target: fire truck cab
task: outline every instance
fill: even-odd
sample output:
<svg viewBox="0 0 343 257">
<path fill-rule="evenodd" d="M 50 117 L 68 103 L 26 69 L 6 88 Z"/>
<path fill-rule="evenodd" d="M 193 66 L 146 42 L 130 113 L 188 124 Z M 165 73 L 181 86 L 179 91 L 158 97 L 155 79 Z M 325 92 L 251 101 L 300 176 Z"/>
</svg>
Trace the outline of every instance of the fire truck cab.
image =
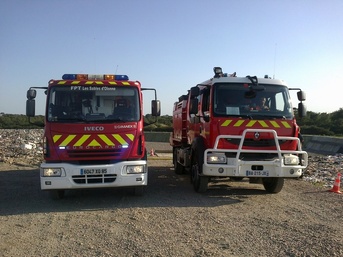
<svg viewBox="0 0 343 257">
<path fill-rule="evenodd" d="M 43 145 L 45 161 L 41 164 L 40 171 L 41 189 L 49 191 L 54 198 L 62 198 L 66 189 L 117 187 L 132 187 L 137 195 L 142 194 L 148 178 L 147 155 L 143 130 L 143 103 L 142 90 L 155 90 L 155 98 L 152 102 L 152 116 L 160 116 L 160 103 L 156 95 L 156 90 L 151 88 L 142 88 L 139 81 L 130 81 L 127 75 L 100 75 L 78 74 L 64 74 L 61 80 L 50 80 L 47 87 L 31 87 L 27 92 L 26 114 L 29 118 L 35 116 L 35 105 L 36 89 L 44 89 L 47 96 L 46 103 L 44 136 Z"/>
<path fill-rule="evenodd" d="M 296 90 L 299 102 L 297 110 L 299 118 L 306 115 L 306 108 L 303 102 L 306 98 L 304 92 L 297 88 L 288 88 L 284 81 L 272 79 L 267 76 L 259 79 L 255 76 L 237 77 L 236 73 L 230 74 L 223 73 L 221 67 L 214 67 L 214 77 L 191 88 L 186 95 L 182 95 L 174 105 L 173 116 L 173 125 L 174 129 L 170 137 L 170 143 L 173 148 L 173 159 L 175 171 L 178 175 L 189 171 L 195 191 L 200 192 L 206 191 L 209 183 L 212 179 L 226 177 L 235 180 L 249 179 L 250 183 L 262 183 L 267 192 L 276 193 L 282 189 L 284 182 L 284 178 L 299 178 L 302 174 L 302 169 L 307 168 L 308 158 L 307 153 L 301 149 L 301 145 L 298 136 L 299 130 L 290 98 L 289 90 Z"/>
</svg>

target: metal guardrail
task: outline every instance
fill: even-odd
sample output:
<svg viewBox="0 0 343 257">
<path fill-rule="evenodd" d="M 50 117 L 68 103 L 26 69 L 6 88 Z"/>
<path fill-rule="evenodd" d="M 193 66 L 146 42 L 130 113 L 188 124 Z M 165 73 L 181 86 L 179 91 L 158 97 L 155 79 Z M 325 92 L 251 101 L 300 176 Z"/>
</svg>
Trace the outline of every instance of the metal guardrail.
<svg viewBox="0 0 343 257">
<path fill-rule="evenodd" d="M 314 153 L 330 155 L 339 154 L 339 153 L 343 154 L 343 137 L 331 137 L 325 136 L 307 135 L 303 135 L 304 141 L 303 150 Z M 169 141 L 170 132 L 145 132 L 146 142 L 161 142 L 168 143 Z"/>
</svg>

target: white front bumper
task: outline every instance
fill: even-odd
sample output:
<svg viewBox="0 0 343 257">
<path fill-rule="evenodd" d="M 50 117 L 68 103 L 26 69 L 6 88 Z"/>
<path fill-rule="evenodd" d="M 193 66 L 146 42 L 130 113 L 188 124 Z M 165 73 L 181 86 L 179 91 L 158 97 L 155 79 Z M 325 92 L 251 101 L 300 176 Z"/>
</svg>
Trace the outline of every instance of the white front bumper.
<svg viewBox="0 0 343 257">
<path fill-rule="evenodd" d="M 66 163 L 42 163 L 40 169 L 41 190 L 64 189 L 97 188 L 114 187 L 139 186 L 147 186 L 148 172 L 147 162 L 143 160 L 138 161 L 125 161 L 113 164 L 91 165 L 78 165 Z M 50 176 L 52 177 L 43 177 L 43 168 L 62 168 L 62 175 L 58 177 Z M 126 166 L 142 165 L 144 171 L 143 173 L 129 174 L 126 173 Z M 107 172 L 103 174 L 95 174 L 89 175 L 85 174 L 84 170 L 91 170 L 89 169 L 105 171 Z"/>
</svg>

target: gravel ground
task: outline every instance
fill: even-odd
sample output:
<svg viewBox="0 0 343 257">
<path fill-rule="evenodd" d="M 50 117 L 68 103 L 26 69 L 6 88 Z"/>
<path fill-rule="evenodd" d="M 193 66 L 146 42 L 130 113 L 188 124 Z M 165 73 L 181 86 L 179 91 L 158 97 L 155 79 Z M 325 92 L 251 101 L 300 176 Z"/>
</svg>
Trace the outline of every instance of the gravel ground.
<svg viewBox="0 0 343 257">
<path fill-rule="evenodd" d="M 323 182 L 310 182 L 304 179 L 287 180 L 282 191 L 277 194 L 267 194 L 261 185 L 250 184 L 246 181 L 236 182 L 221 180 L 211 183 L 208 191 L 203 194 L 194 193 L 188 175 L 179 176 L 174 173 L 170 154 L 156 151 L 159 157 L 148 157 L 149 171 L 149 184 L 143 197 L 132 196 L 129 189 L 101 189 L 68 191 L 65 198 L 59 201 L 52 201 L 46 192 L 41 192 L 39 184 L 39 172 L 35 158 L 30 154 L 18 154 L 27 151 L 19 147 L 14 147 L 14 143 L 19 144 L 24 137 L 11 130 L 11 135 L 16 137 L 15 142 L 2 134 L 0 174 L 0 256 L 343 256 L 343 214 L 343 195 L 328 191 Z M 340 157 L 314 156 L 315 164 L 308 169 L 314 173 L 330 173 L 339 172 L 341 168 Z M 11 141 L 16 155 L 7 150 L 4 141 Z M 39 152 L 39 141 L 36 146 Z"/>
<path fill-rule="evenodd" d="M 23 166 L 1 164 L 0 181 L 0 251 L 2 256 L 343 256 L 342 212 L 343 206 L 342 196 L 301 180 L 287 180 L 283 190 L 278 194 L 266 194 L 261 185 L 253 185 L 246 182 L 232 182 L 222 181 L 211 184 L 208 192 L 201 194 L 194 193 L 187 175 L 179 176 L 175 175 L 170 160 L 149 159 L 149 185 L 143 197 L 133 197 L 127 189 L 86 190 L 68 191 L 66 197 L 59 201 L 52 201 L 46 193 L 39 190 L 39 170 Z"/>
</svg>

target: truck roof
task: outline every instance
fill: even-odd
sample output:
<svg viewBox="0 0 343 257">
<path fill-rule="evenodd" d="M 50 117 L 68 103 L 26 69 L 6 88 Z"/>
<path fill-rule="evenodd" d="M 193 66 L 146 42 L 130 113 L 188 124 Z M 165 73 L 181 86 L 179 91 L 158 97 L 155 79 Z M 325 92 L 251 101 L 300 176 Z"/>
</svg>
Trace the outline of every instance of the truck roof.
<svg viewBox="0 0 343 257">
<path fill-rule="evenodd" d="M 251 83 L 251 81 L 246 77 L 234 77 L 228 76 L 226 77 L 212 78 L 201 83 L 199 84 L 204 85 L 211 85 L 217 83 Z M 256 78 L 258 79 L 258 83 L 263 84 L 271 84 L 282 85 L 287 86 L 285 82 L 283 80 L 267 78 Z"/>
</svg>

